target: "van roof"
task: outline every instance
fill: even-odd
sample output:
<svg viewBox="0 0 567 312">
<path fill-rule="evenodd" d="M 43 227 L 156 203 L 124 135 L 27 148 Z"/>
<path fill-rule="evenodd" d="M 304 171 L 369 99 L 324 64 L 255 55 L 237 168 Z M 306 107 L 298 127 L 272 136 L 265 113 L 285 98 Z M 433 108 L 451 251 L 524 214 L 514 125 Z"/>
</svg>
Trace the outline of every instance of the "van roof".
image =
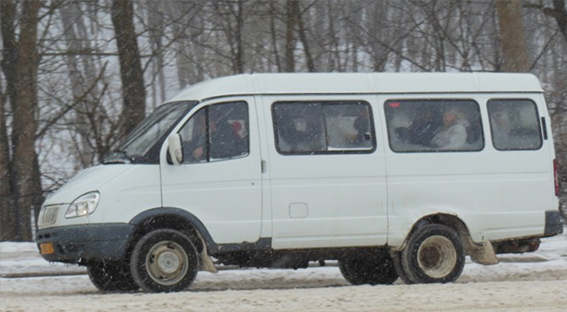
<svg viewBox="0 0 567 312">
<path fill-rule="evenodd" d="M 206 99 L 237 95 L 302 94 L 336 94 L 421 93 L 538 93 L 543 91 L 539 81 L 533 74 L 494 73 L 275 73 L 273 74 L 244 74 L 213 79 L 190 86 L 168 101 L 174 101 L 191 100 L 202 101 Z"/>
</svg>

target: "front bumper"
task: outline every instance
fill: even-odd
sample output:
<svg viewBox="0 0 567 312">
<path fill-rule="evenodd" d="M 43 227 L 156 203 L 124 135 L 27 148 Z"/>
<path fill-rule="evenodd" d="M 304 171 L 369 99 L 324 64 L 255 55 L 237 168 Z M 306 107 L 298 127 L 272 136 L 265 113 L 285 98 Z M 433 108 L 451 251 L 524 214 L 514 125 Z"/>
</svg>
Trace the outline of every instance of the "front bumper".
<svg viewBox="0 0 567 312">
<path fill-rule="evenodd" d="M 47 244 L 51 243 L 53 247 L 51 253 L 45 253 L 41 256 L 46 260 L 51 261 L 71 263 L 83 263 L 91 261 L 110 260 L 119 260 L 124 257 L 134 230 L 134 225 L 120 223 L 118 224 L 94 224 L 70 226 L 50 228 L 38 231 L 36 241 L 38 248 L 43 244 Z"/>
</svg>

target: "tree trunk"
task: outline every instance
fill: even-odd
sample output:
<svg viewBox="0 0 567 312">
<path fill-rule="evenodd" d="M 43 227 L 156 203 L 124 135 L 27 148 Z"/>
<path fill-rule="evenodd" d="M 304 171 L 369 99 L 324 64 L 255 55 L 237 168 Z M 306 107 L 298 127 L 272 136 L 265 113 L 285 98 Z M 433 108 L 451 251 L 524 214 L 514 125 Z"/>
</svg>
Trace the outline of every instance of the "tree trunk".
<svg viewBox="0 0 567 312">
<path fill-rule="evenodd" d="M 282 68 L 280 60 L 278 44 L 278 38 L 276 28 L 277 10 L 275 6 L 275 2 L 270 0 L 269 4 L 270 8 L 269 14 L 270 18 L 270 35 L 272 46 L 272 52 L 274 56 L 274 59 L 277 70 L 277 72 L 282 72 Z"/>
<path fill-rule="evenodd" d="M 15 190 L 18 213 L 16 217 L 17 226 L 16 241 L 33 241 L 31 227 L 31 212 L 33 206 L 38 177 L 34 176 L 39 173 L 36 167 L 35 137 L 37 128 L 37 122 L 35 115 L 37 108 L 37 77 L 38 63 L 37 40 L 37 28 L 39 20 L 38 14 L 41 5 L 40 1 L 30 1 L 22 2 L 22 15 L 20 21 L 20 36 L 18 53 L 19 57 L 17 64 L 16 74 L 18 79 L 16 86 L 16 92 L 17 104 L 13 110 L 12 139 L 14 146 L 13 158 Z"/>
<path fill-rule="evenodd" d="M 9 240 L 13 237 L 15 237 L 15 221 L 14 219 L 15 215 L 12 191 L 11 190 L 11 171 L 9 143 L 4 106 L 4 96 L 0 96 L 0 217 L 0 241 Z M 0 82 L 0 90 L 2 89 L 1 84 L 2 79 Z"/>
<path fill-rule="evenodd" d="M 559 29 L 563 36 L 566 41 L 567 41 L 567 16 L 566 1 L 564 0 L 553 0 L 554 10 L 555 13 L 554 16 L 558 25 Z"/>
<path fill-rule="evenodd" d="M 2 96 L 0 100 L 0 241 L 12 241 L 16 240 L 17 234 L 17 224 L 16 219 L 18 207 L 15 204 L 13 191 L 12 187 L 13 183 L 13 173 L 11 161 L 11 152 L 9 136 L 6 121 L 7 114 L 5 100 L 9 99 L 13 107 L 16 99 L 15 92 L 15 72 L 17 61 L 17 44 L 15 36 L 15 29 L 16 7 L 13 1 L 0 1 L 0 25 L 3 43 L 2 58 L 2 70 L 6 78 L 7 83 L 6 90 L 7 97 Z"/>
<path fill-rule="evenodd" d="M 287 24 L 286 33 L 285 58 L 285 72 L 295 72 L 295 60 L 294 56 L 295 46 L 296 41 L 295 38 L 295 27 L 297 23 L 297 16 L 295 7 L 298 5 L 296 0 L 287 0 L 286 11 L 286 20 Z"/>
<path fill-rule="evenodd" d="M 165 54 L 165 50 L 163 46 L 162 37 L 164 37 L 164 16 L 163 3 L 156 1 L 147 1 L 146 6 L 150 37 L 149 39 L 152 51 L 152 74 L 154 83 L 152 83 L 152 108 L 154 109 L 166 100 L 167 96 L 166 92 L 164 67 L 165 67 L 163 54 Z M 157 95 L 158 90 L 159 86 L 159 99 Z"/>
<path fill-rule="evenodd" d="M 120 118 L 121 128 L 118 135 L 123 136 L 130 132 L 133 128 L 143 120 L 145 116 L 146 97 L 144 85 L 144 80 L 137 40 L 133 19 L 134 15 L 133 0 L 113 0 L 111 9 L 112 13 L 112 21 L 115 33 L 119 58 L 123 95 L 123 106 Z"/>
<path fill-rule="evenodd" d="M 235 67 L 235 73 L 244 73 L 244 57 L 243 42 L 244 20 L 244 8 L 242 0 L 238 0 L 237 5 L 237 10 L 235 14 L 236 20 L 236 32 L 235 36 L 236 44 Z"/>
<path fill-rule="evenodd" d="M 68 42 L 68 46 L 71 51 L 81 51 L 89 48 L 88 43 L 86 45 L 84 40 L 79 40 L 80 37 L 75 29 L 75 25 L 78 27 L 84 23 L 82 16 L 77 3 L 71 3 L 60 8 L 61 20 L 65 30 L 64 35 Z M 87 61 L 84 65 L 85 75 L 80 69 L 79 62 L 81 58 L 74 55 L 74 53 L 70 53 L 65 56 L 65 62 L 69 72 L 69 78 L 74 82 L 71 86 L 72 95 L 75 100 L 82 98 L 89 85 L 94 83 L 94 74 L 92 66 L 88 66 Z M 77 131 L 80 138 L 79 143 L 78 159 L 82 169 L 93 165 L 94 150 L 89 140 L 89 135 L 93 135 L 88 122 L 83 114 L 77 114 L 76 119 Z M 86 98 L 78 107 L 81 112 L 89 112 L 89 98 Z"/>
<path fill-rule="evenodd" d="M 563 35 L 564 38 L 567 42 L 567 15 L 566 0 L 552 0 L 553 7 L 549 7 L 545 6 L 540 2 L 539 4 L 531 3 L 527 3 L 523 6 L 530 8 L 535 8 L 539 10 L 546 15 L 551 17 L 555 19 L 556 23 L 557 23 L 559 32 Z"/>
<path fill-rule="evenodd" d="M 298 24 L 299 37 L 303 45 L 305 53 L 307 63 L 308 71 L 311 72 L 316 72 L 316 68 L 309 48 L 309 42 L 307 38 L 306 31 L 299 4 L 297 1 L 293 8 L 295 10 L 296 20 Z"/>
<path fill-rule="evenodd" d="M 526 44 L 523 32 L 522 12 L 521 11 L 520 0 L 496 0 L 496 5 L 499 23 L 500 42 L 503 54 L 504 63 L 503 70 L 509 72 L 528 72 L 530 67 L 528 59 Z"/>
</svg>

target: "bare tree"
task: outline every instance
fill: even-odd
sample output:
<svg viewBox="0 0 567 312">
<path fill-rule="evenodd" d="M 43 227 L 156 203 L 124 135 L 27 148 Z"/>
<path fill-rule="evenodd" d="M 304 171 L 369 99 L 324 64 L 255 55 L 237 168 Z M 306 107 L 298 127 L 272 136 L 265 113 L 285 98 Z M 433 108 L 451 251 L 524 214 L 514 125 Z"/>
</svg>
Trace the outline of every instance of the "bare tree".
<svg viewBox="0 0 567 312">
<path fill-rule="evenodd" d="M 503 70 L 510 72 L 527 72 L 529 69 L 529 64 L 526 45 L 523 33 L 523 27 L 521 7 L 519 0 L 496 0 L 496 7 L 498 16 L 499 24 L 500 41 L 504 58 Z"/>
<path fill-rule="evenodd" d="M 0 24 L 3 42 L 2 57 L 1 63 L 3 72 L 7 81 L 6 92 L 2 92 L 0 106 L 0 216 L 0 240 L 14 240 L 17 236 L 17 207 L 14 201 L 14 194 L 12 189 L 13 183 L 13 170 L 11 162 L 11 152 L 7 121 L 6 116 L 7 114 L 5 105 L 7 97 L 13 106 L 16 99 L 15 87 L 17 55 L 17 44 L 14 32 L 16 15 L 16 6 L 14 2 L 10 1 L 2 1 L 0 4 Z"/>
<path fill-rule="evenodd" d="M 123 106 L 120 119 L 121 123 L 120 136 L 127 134 L 145 117 L 145 110 L 146 104 L 144 80 L 137 40 L 137 36 L 134 24 L 134 4 L 132 0 L 113 0 L 111 11 L 112 21 L 114 28 L 119 58 L 123 95 Z"/>
<path fill-rule="evenodd" d="M 297 13 L 298 9 L 297 8 L 298 4 L 296 0 L 287 0 L 286 7 L 286 33 L 285 56 L 285 72 L 295 72 L 295 49 L 296 41 L 295 32 L 295 28 L 297 24 Z"/>
<path fill-rule="evenodd" d="M 524 4 L 525 7 L 530 8 L 534 8 L 539 10 L 546 15 L 553 18 L 556 22 L 558 27 L 559 32 L 563 35 L 564 38 L 567 42 L 567 9 L 565 0 L 552 0 L 552 6 L 548 6 L 544 5 L 541 1 L 538 3 L 528 3 Z"/>
<path fill-rule="evenodd" d="M 38 201 L 35 197 L 42 195 L 36 193 L 39 172 L 35 147 L 37 124 L 36 114 L 37 108 L 37 74 L 38 64 L 37 37 L 39 18 L 40 1 L 26 1 L 21 4 L 22 10 L 19 19 L 19 40 L 16 41 L 14 17 L 17 16 L 15 3 L 6 1 L 2 3 L 2 31 L 4 43 L 4 48 L 10 51 L 4 51 L 4 57 L 3 69 L 8 82 L 8 91 L 12 109 L 12 132 L 11 139 L 12 145 L 11 170 L 7 176 L 11 187 L 12 207 L 4 217 L 9 219 L 7 226 L 4 230 L 4 240 L 27 241 L 32 240 L 31 219 L 34 204 Z M 6 153 L 5 146 L 1 152 Z M 2 161 L 6 162 L 4 154 Z M 9 13 L 13 17 L 8 17 Z M 8 182 L 3 180 L 3 184 Z M 4 191 L 7 186 L 3 186 Z"/>
<path fill-rule="evenodd" d="M 0 220 L 0 241 L 7 240 L 15 236 L 15 231 L 14 226 L 15 222 L 14 218 L 16 214 L 12 211 L 13 207 L 12 195 L 10 183 L 11 177 L 10 171 L 11 165 L 10 166 L 9 147 L 8 145 L 9 139 L 7 131 L 7 126 L 4 109 L 5 97 L 3 92 L 1 92 L 2 88 L 0 79 L 0 213 L 3 217 Z"/>
</svg>

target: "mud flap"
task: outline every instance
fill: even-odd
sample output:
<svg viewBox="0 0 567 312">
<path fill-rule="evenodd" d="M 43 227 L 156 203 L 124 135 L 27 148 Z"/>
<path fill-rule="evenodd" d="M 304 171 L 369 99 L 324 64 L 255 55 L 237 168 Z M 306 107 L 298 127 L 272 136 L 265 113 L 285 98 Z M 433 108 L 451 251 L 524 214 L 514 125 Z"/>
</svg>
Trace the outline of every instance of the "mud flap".
<svg viewBox="0 0 567 312">
<path fill-rule="evenodd" d="M 218 271 L 216 267 L 208 254 L 207 249 L 208 248 L 203 248 L 203 250 L 200 255 L 201 261 L 201 269 L 212 273 L 218 273 Z"/>
<path fill-rule="evenodd" d="M 493 246 L 490 241 L 485 241 L 480 244 L 472 244 L 468 251 L 468 255 L 469 254 L 473 262 L 485 265 L 492 265 L 500 263 L 496 256 Z"/>
</svg>

